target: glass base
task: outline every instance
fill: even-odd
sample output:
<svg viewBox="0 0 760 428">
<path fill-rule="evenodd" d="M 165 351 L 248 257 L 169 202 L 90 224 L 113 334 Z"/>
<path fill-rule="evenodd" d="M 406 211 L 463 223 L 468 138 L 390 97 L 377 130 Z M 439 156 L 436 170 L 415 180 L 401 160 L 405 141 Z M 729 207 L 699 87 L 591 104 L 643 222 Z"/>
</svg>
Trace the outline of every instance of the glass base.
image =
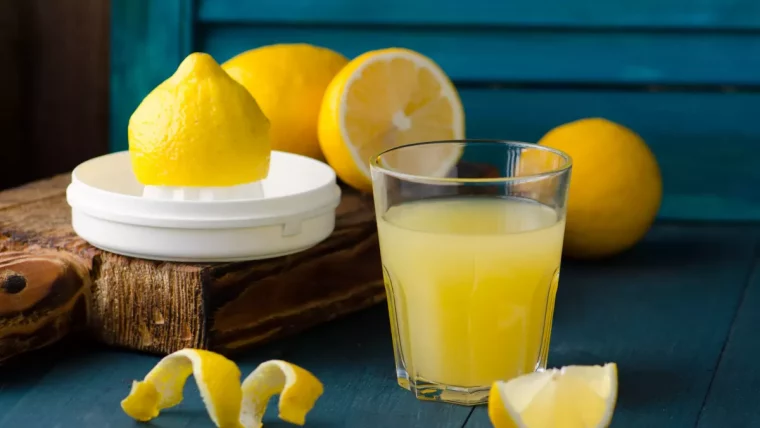
<svg viewBox="0 0 760 428">
<path fill-rule="evenodd" d="M 474 406 L 486 404 L 488 401 L 490 386 L 476 387 L 460 387 L 436 383 L 419 378 L 411 380 L 405 370 L 397 370 L 397 380 L 399 385 L 403 388 L 412 391 L 417 399 L 428 401 L 437 401 L 466 406 Z"/>
</svg>

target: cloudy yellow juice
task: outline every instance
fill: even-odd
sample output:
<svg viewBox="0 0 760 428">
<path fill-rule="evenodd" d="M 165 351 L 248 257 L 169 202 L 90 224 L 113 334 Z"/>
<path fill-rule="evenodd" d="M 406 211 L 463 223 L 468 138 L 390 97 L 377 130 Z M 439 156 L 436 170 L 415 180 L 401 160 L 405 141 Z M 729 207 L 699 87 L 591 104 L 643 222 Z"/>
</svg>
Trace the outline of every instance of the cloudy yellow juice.
<svg viewBox="0 0 760 428">
<path fill-rule="evenodd" d="M 559 273 L 564 223 L 551 208 L 526 200 L 503 198 L 459 198 L 415 202 L 394 206 L 378 219 L 379 236 L 398 364 L 403 366 L 413 383 L 427 382 L 460 387 L 487 387 L 496 379 L 506 379 L 535 370 L 548 346 L 554 297 Z"/>
</svg>

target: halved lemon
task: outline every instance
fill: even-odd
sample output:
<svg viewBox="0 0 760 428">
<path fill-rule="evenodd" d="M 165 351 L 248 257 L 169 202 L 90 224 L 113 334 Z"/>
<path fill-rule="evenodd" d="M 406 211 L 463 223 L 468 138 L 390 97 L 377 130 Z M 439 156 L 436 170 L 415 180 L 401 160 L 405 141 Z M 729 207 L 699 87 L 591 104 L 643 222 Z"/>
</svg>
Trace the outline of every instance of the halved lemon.
<svg viewBox="0 0 760 428">
<path fill-rule="evenodd" d="M 175 406 L 183 400 L 183 388 L 190 375 L 194 375 L 200 393 L 209 416 L 218 428 L 260 428 L 268 401 L 274 394 L 280 394 L 279 417 L 288 422 L 299 425 L 305 424 L 305 417 L 323 392 L 323 385 L 311 373 L 300 367 L 284 361 L 272 360 L 262 363 L 240 384 L 240 371 L 235 363 L 216 353 L 197 349 L 183 349 L 165 357 L 148 373 L 143 381 L 135 381 L 129 394 L 120 404 L 127 415 L 139 421 L 146 422 L 156 418 L 163 409 Z"/>
<path fill-rule="evenodd" d="M 511 427 L 522 428 L 575 428 L 606 427 L 610 424 L 616 403 L 618 386 L 617 381 L 617 367 L 613 362 L 602 366 L 571 366 L 527 374 L 508 381 L 495 382 L 491 388 L 488 407 L 489 416 L 495 428 Z"/>
<path fill-rule="evenodd" d="M 352 60 L 333 78 L 324 95 L 319 117 L 318 134 L 321 148 L 328 162 L 344 182 L 360 190 L 372 191 L 369 166 L 370 158 L 390 148 L 417 142 L 463 139 L 465 133 L 464 110 L 456 89 L 444 71 L 430 58 L 411 50 L 399 48 L 390 48 L 367 52 Z M 387 157 L 391 167 L 397 167 L 407 173 L 429 176 L 444 176 L 461 156 L 461 145 L 449 144 L 405 153 L 403 157 Z"/>
</svg>

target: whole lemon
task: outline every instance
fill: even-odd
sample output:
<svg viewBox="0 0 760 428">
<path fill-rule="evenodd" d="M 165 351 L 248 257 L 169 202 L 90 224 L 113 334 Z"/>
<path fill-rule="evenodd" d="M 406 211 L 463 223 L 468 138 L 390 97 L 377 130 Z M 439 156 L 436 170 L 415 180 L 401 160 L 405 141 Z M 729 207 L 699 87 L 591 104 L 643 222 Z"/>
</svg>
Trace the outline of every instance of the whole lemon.
<svg viewBox="0 0 760 428">
<path fill-rule="evenodd" d="M 270 138 L 273 149 L 299 154 L 322 160 L 324 160 L 317 137 L 317 123 L 323 96 L 328 85 L 336 74 L 348 63 L 348 59 L 339 53 L 326 48 L 305 44 L 276 44 L 261 47 L 244 52 L 228 60 L 222 66 L 232 77 L 246 87 L 257 101 L 271 122 Z"/>
<path fill-rule="evenodd" d="M 197 186 L 206 187 L 231 186 L 260 180 L 268 175 L 270 159 L 269 122 L 249 92 L 229 76 L 212 57 L 204 53 L 192 53 L 181 63 L 175 73 L 146 96 L 131 116 L 128 128 L 129 149 L 133 170 L 139 182 L 145 185 L 164 186 Z"/>
<path fill-rule="evenodd" d="M 598 258 L 615 254 L 630 248 L 644 236 L 651 226 L 660 207 L 662 196 L 662 179 L 656 159 L 642 138 L 630 129 L 602 118 L 587 118 L 565 124 L 551 130 L 540 140 L 539 144 L 561 150 L 572 157 L 573 165 L 569 194 L 564 251 L 569 256 L 579 258 Z"/>
</svg>

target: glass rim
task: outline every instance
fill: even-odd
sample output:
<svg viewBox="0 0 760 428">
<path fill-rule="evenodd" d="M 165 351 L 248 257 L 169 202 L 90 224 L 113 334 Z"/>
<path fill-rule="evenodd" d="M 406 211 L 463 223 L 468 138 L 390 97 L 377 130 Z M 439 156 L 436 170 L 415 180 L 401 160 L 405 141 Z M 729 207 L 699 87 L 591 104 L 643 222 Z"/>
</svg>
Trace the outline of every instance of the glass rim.
<svg viewBox="0 0 760 428">
<path fill-rule="evenodd" d="M 573 163 L 570 155 L 560 150 L 532 143 L 508 140 L 490 139 L 463 139 L 459 140 L 437 140 L 406 144 L 386 149 L 370 158 L 370 168 L 378 170 L 385 174 L 407 181 L 431 184 L 447 185 L 468 184 L 494 184 L 535 181 L 559 175 L 571 169 Z M 542 172 L 520 176 L 504 177 L 473 178 L 439 177 L 428 175 L 411 174 L 391 169 L 380 164 L 380 159 L 386 154 L 409 147 L 457 143 L 465 145 L 469 143 L 483 143 L 496 144 L 537 150 L 552 153 L 560 157 L 565 162 L 558 167 Z"/>
</svg>

